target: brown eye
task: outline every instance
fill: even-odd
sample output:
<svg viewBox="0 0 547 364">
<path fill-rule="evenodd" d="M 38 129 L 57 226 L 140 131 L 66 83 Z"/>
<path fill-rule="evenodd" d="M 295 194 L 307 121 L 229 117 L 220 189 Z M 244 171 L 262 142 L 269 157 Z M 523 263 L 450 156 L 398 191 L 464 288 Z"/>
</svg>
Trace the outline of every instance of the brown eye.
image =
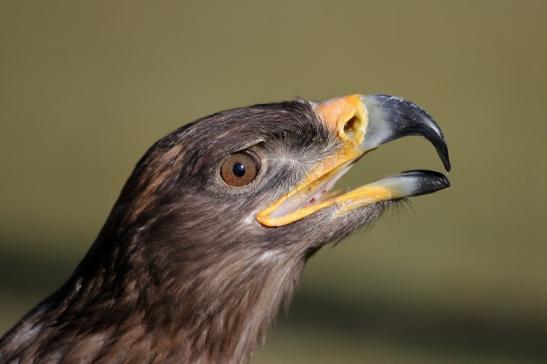
<svg viewBox="0 0 547 364">
<path fill-rule="evenodd" d="M 244 152 L 239 152 L 232 154 L 223 162 L 220 173 L 222 178 L 228 185 L 237 187 L 246 185 L 252 182 L 257 176 L 260 166 L 260 162 L 257 156 L 253 153 L 249 151 Z"/>
</svg>

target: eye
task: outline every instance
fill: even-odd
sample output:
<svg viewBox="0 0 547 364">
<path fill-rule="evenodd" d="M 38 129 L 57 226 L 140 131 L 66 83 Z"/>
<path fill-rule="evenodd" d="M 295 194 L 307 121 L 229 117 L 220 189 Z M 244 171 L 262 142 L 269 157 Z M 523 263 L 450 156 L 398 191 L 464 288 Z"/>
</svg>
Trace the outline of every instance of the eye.
<svg viewBox="0 0 547 364">
<path fill-rule="evenodd" d="M 260 160 L 256 154 L 250 151 L 246 151 L 242 152 L 238 152 L 230 155 L 223 163 L 220 172 L 221 176 L 225 183 L 231 186 L 238 187 L 246 185 L 252 182 L 256 177 L 260 168 Z"/>
</svg>

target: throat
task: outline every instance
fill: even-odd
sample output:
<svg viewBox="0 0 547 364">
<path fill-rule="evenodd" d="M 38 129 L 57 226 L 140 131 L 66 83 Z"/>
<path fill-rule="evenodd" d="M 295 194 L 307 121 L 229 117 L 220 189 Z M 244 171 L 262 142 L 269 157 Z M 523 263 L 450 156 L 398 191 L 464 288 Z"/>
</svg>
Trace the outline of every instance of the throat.
<svg viewBox="0 0 547 364">
<path fill-rule="evenodd" d="M 182 328 L 181 333 L 186 337 L 190 348 L 195 351 L 196 356 L 188 359 L 206 363 L 246 363 L 256 348 L 264 341 L 267 330 L 276 317 L 281 306 L 287 304 L 290 300 L 294 289 L 300 280 L 304 265 L 303 261 L 295 265 L 288 262 L 273 267 L 266 264 L 268 259 L 273 258 L 266 253 L 262 257 L 258 257 L 255 265 L 247 270 L 240 278 L 232 279 L 212 288 L 217 293 L 209 295 L 210 298 L 198 318 L 191 324 Z"/>
</svg>

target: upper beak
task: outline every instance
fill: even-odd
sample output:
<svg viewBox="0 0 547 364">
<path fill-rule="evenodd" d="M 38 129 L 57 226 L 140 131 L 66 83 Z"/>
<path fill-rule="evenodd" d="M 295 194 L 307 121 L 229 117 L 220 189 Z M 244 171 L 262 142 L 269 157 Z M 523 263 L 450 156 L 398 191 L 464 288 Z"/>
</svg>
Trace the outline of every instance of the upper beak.
<svg viewBox="0 0 547 364">
<path fill-rule="evenodd" d="M 433 144 L 446 170 L 450 172 L 451 166 L 449 159 L 448 149 L 441 129 L 429 114 L 424 110 L 418 106 L 404 99 L 398 97 L 383 95 L 361 96 L 363 103 L 368 111 L 368 123 L 365 132 L 366 137 L 362 143 L 362 149 L 369 150 L 393 140 L 412 135 L 422 136 Z"/>
<path fill-rule="evenodd" d="M 342 212 L 377 202 L 430 193 L 448 187 L 450 183 L 446 177 L 440 173 L 428 171 L 409 171 L 368 184 L 343 194 L 327 194 L 337 180 L 364 154 L 390 141 L 412 135 L 422 136 L 433 144 L 447 172 L 451 169 L 446 142 L 441 129 L 428 113 L 418 106 L 402 98 L 384 95 L 352 95 L 330 100 L 314 105 L 314 110 L 319 118 L 337 137 L 343 146 L 338 151 L 318 164 L 301 183 L 288 193 L 257 214 L 258 221 L 265 226 L 281 226 L 303 218 L 323 208 L 337 204 Z"/>
</svg>

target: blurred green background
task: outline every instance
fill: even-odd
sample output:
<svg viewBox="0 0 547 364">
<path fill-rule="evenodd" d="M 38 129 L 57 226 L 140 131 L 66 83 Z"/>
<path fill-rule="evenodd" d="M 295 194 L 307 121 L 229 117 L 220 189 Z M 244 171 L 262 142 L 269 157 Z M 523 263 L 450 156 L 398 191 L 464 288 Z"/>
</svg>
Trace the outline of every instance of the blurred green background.
<svg viewBox="0 0 547 364">
<path fill-rule="evenodd" d="M 328 1 L 306 2 L 282 1 L 181 2 L 169 1 L 2 1 L 0 7 L 0 164 L 0 333 L 8 329 L 19 317 L 67 278 L 98 232 L 133 165 L 152 142 L 186 122 L 226 108 L 301 97 L 318 100 L 354 93 L 386 93 L 402 96 L 420 104 L 436 118 L 447 136 L 453 165 L 452 188 L 430 196 L 415 198 L 411 207 L 387 215 L 373 228 L 360 233 L 333 249 L 325 249 L 310 262 L 287 317 L 283 315 L 252 362 L 257 363 L 534 363 L 547 362 L 547 234 L 545 228 L 547 193 L 546 145 L 547 129 L 547 1 Z M 431 146 L 422 139 L 409 138 L 388 145 L 369 156 L 345 179 L 354 185 L 408 168 L 443 169 Z"/>
</svg>

